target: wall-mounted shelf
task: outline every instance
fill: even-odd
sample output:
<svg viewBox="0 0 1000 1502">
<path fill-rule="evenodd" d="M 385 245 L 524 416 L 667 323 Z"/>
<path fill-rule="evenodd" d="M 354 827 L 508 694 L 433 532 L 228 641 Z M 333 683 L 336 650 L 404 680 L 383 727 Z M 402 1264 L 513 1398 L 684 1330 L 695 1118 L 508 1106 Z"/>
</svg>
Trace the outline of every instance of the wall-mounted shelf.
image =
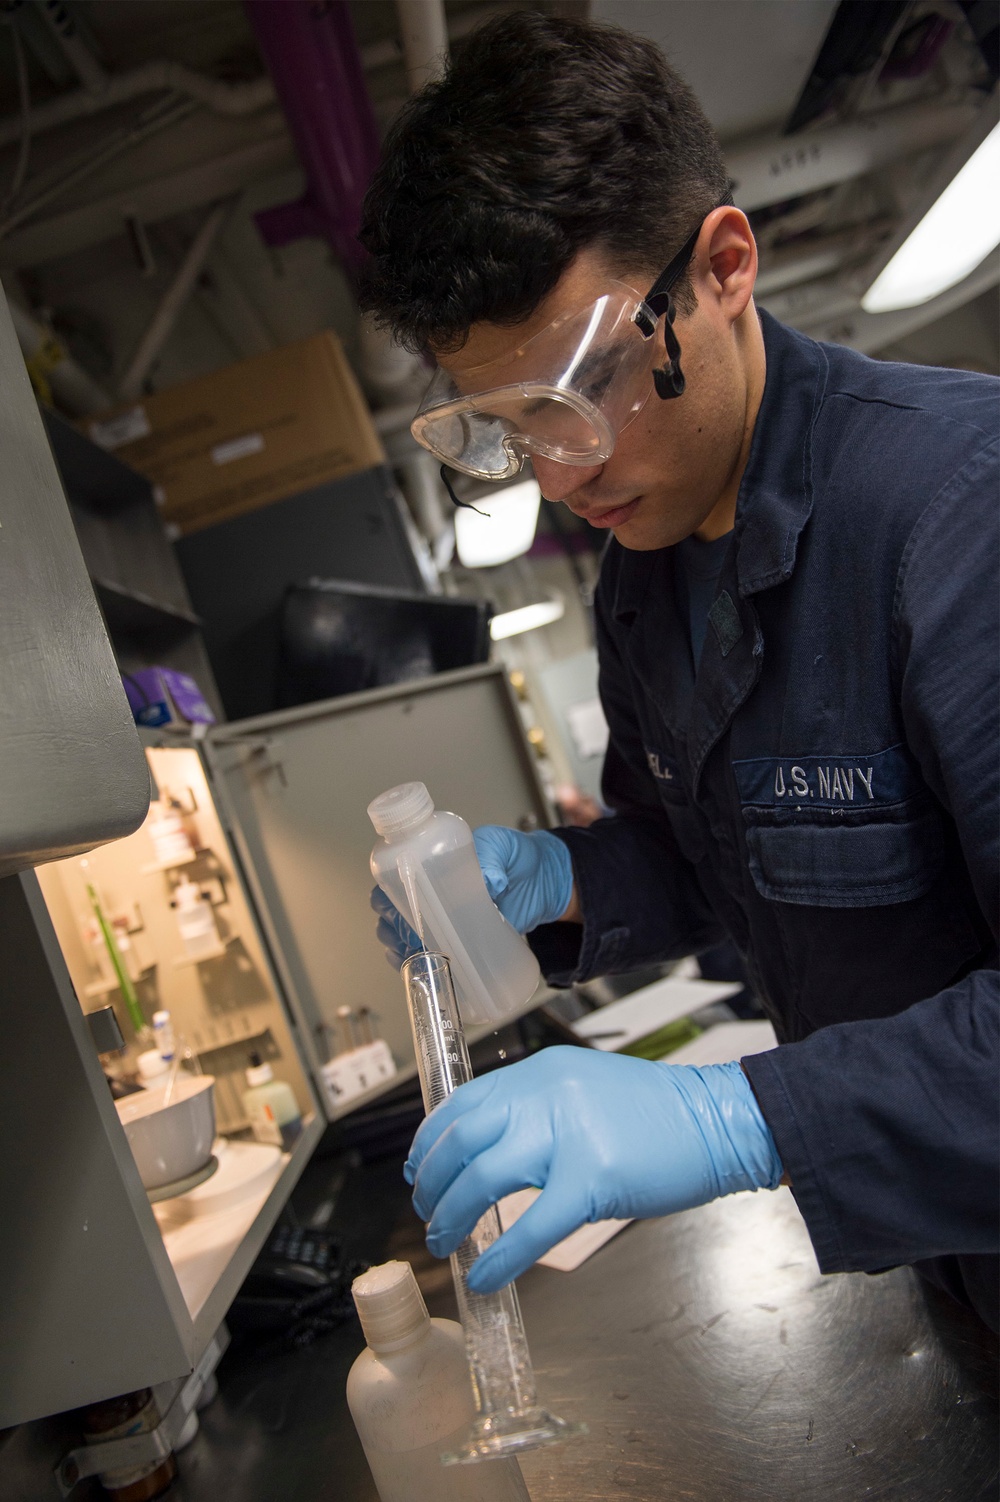
<svg viewBox="0 0 1000 1502">
<path fill-rule="evenodd" d="M 93 983 L 84 987 L 83 994 L 89 998 L 105 996 L 121 989 L 118 980 L 112 980 Z M 139 984 L 148 979 L 156 968 L 156 961 L 143 967 L 138 976 L 132 978 L 133 985 Z"/>
<path fill-rule="evenodd" d="M 190 864 L 212 853 L 209 847 L 200 847 L 192 850 L 190 854 L 169 860 L 144 864 L 139 869 L 140 874 L 145 875 L 177 869 Z"/>
<path fill-rule="evenodd" d="M 224 957 L 230 948 L 239 941 L 239 935 L 233 934 L 210 950 L 197 956 L 185 956 L 175 959 L 173 963 L 175 968 L 182 968 Z"/>
</svg>

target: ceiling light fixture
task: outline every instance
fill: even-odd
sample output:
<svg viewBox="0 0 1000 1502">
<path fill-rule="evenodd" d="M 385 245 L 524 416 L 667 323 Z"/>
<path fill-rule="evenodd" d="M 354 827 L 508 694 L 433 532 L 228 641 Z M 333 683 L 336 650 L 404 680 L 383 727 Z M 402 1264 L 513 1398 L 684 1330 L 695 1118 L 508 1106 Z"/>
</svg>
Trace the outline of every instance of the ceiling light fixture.
<svg viewBox="0 0 1000 1502">
<path fill-rule="evenodd" d="M 495 615 L 491 620 L 490 629 L 491 638 L 496 641 L 553 623 L 561 618 L 565 612 L 565 601 L 557 596 Z"/>
<path fill-rule="evenodd" d="M 500 489 L 474 502 L 478 510 L 463 507 L 454 514 L 456 549 L 460 563 L 467 568 L 493 567 L 511 560 L 528 552 L 534 539 L 541 499 L 540 490 L 536 480 L 530 479 Z"/>
<path fill-rule="evenodd" d="M 870 313 L 883 313 L 921 305 L 964 280 L 1000 243 L 1000 126 L 995 124 L 896 250 L 860 301 L 863 309 Z"/>
</svg>

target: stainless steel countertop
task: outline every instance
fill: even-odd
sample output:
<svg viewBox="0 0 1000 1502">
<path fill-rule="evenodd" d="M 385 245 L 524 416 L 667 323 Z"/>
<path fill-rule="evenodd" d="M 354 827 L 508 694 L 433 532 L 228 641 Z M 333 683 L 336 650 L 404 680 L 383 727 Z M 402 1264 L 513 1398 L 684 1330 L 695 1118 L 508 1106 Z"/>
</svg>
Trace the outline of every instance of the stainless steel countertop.
<svg viewBox="0 0 1000 1502">
<path fill-rule="evenodd" d="M 788 1190 L 739 1196 L 670 1219 L 633 1224 L 572 1275 L 536 1268 L 519 1287 L 542 1403 L 563 1417 L 588 1423 L 588 1438 L 523 1457 L 522 1468 L 534 1502 L 580 1502 L 626 1497 L 640 1502 L 805 1502 L 856 1502 L 865 1497 L 907 1502 L 976 1502 L 997 1498 L 997 1435 L 992 1341 L 973 1318 L 903 1268 L 877 1276 L 820 1276 L 803 1222 Z"/>
<path fill-rule="evenodd" d="M 630 1225 L 573 1274 L 535 1268 L 518 1283 L 542 1402 L 563 1417 L 587 1421 L 588 1437 L 523 1457 L 522 1466 L 533 1502 L 863 1502 L 997 1502 L 996 1342 L 973 1317 L 902 1268 L 878 1277 L 820 1275 L 802 1222 L 788 1190 L 735 1197 L 670 1219 Z M 343 1387 L 362 1338 L 350 1325 L 299 1351 L 227 1353 L 220 1370 L 220 1395 L 202 1415 L 201 1432 L 183 1454 L 170 1502 L 379 1502 L 346 1406 Z M 41 1502 L 56 1495 L 50 1467 L 76 1439 L 72 1422 L 53 1419 L 0 1437 L 0 1495 L 4 1502 Z M 398 1187 L 400 1239 L 386 1253 L 420 1260 L 431 1313 L 454 1315 L 446 1268 L 427 1259 L 396 1163 L 380 1179 Z M 73 1502 L 104 1496 L 95 1485 L 83 1484 Z"/>
</svg>

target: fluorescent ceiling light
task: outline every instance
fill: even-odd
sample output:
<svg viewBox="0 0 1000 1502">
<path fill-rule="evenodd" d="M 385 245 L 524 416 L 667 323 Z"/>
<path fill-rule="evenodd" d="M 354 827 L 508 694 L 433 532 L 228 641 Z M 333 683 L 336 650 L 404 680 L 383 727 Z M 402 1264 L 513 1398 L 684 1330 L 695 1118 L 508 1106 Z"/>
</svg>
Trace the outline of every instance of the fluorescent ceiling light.
<svg viewBox="0 0 1000 1502">
<path fill-rule="evenodd" d="M 467 568 L 491 567 L 507 562 L 527 552 L 534 539 L 541 497 L 537 482 L 532 479 L 498 489 L 495 494 L 476 501 L 477 511 L 462 506 L 455 514 L 455 530 L 456 548 L 460 563 Z"/>
<path fill-rule="evenodd" d="M 490 626 L 490 633 L 493 640 L 499 640 L 550 624 L 562 617 L 565 610 L 565 603 L 562 598 L 556 597 L 502 613 L 493 617 Z"/>
<path fill-rule="evenodd" d="M 880 313 L 921 305 L 966 278 L 1000 243 L 1000 125 L 995 126 L 964 165 L 885 266 L 862 299 L 862 308 L 869 313 Z"/>
</svg>

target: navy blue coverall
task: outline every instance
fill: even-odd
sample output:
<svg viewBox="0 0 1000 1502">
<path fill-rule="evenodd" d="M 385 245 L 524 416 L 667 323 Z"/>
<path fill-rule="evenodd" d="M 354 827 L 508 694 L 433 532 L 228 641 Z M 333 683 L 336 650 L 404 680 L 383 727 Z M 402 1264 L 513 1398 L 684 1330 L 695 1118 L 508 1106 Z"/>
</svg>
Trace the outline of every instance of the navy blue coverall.
<svg viewBox="0 0 1000 1502">
<path fill-rule="evenodd" d="M 615 817 L 557 832 L 570 849 L 585 922 L 542 926 L 530 937 L 550 982 L 563 984 L 698 952 L 731 935 L 783 1046 L 744 1062 L 825 1273 L 915 1264 L 997 1328 L 998 1242 L 998 912 L 998 552 L 1000 384 L 987 376 L 873 361 L 849 349 L 817 343 L 763 314 L 767 380 L 697 674 L 692 671 L 688 631 L 678 612 L 670 549 L 631 553 L 612 540 L 604 559 L 596 603 L 601 694 L 611 733 L 603 794 Z"/>
</svg>

